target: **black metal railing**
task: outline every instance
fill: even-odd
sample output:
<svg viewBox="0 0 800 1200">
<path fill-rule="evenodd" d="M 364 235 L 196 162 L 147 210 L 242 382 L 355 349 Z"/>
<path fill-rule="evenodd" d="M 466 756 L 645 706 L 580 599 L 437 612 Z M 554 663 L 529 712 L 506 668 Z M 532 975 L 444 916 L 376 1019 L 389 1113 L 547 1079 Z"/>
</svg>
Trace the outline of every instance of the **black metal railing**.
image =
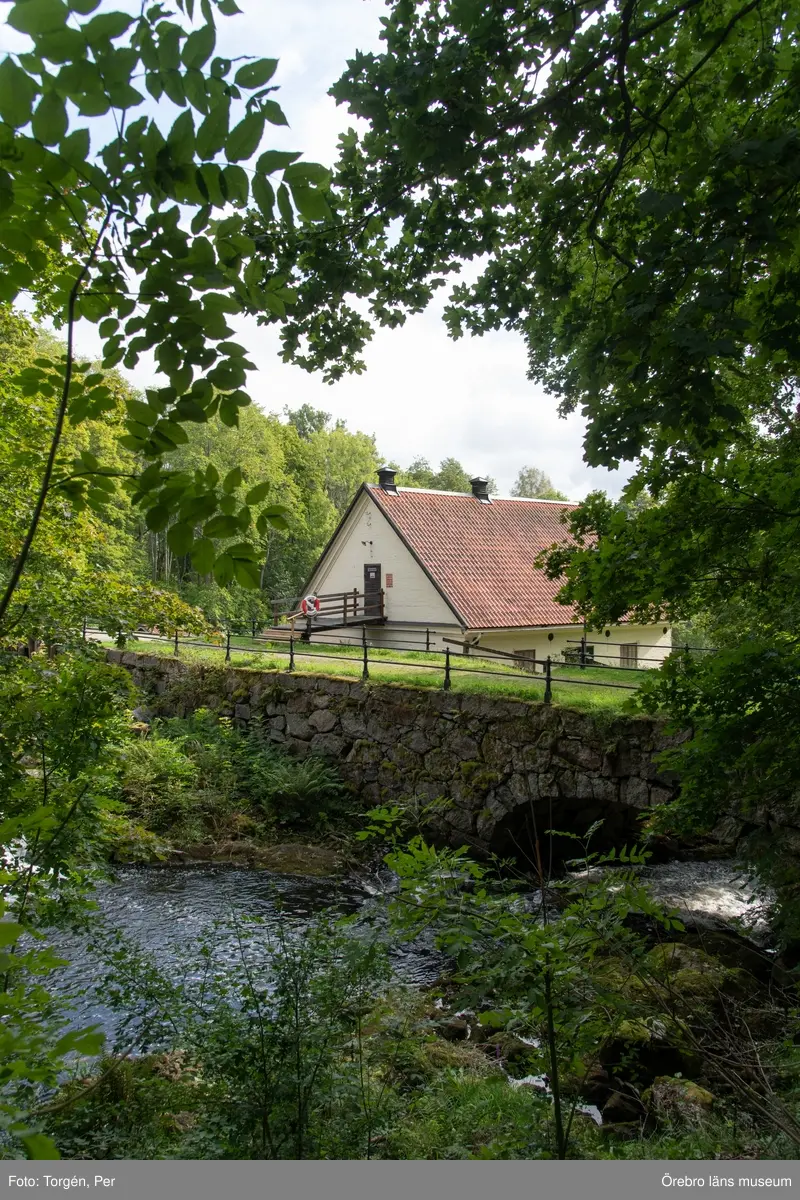
<svg viewBox="0 0 800 1200">
<path fill-rule="evenodd" d="M 425 650 L 419 645 L 393 645 L 384 647 L 370 643 L 363 627 L 359 639 L 339 639 L 335 649 L 322 649 L 327 643 L 309 643 L 298 634 L 277 642 L 270 641 L 268 632 L 248 639 L 249 645 L 238 645 L 230 629 L 211 640 L 158 632 L 138 633 L 135 640 L 171 645 L 175 656 L 179 656 L 181 648 L 224 652 L 225 663 L 232 662 L 235 655 L 287 657 L 287 672 L 297 670 L 297 658 L 326 661 L 333 667 L 338 663 L 358 663 L 361 667 L 361 680 L 370 679 L 370 668 L 399 667 L 411 670 L 442 672 L 441 687 L 450 690 L 457 675 L 484 676 L 497 680 L 510 679 L 520 680 L 520 675 L 524 672 L 531 687 L 543 686 L 542 700 L 546 705 L 552 702 L 554 684 L 637 691 L 639 683 L 602 678 L 603 671 L 648 673 L 653 668 L 649 666 L 599 666 L 587 656 L 585 638 L 575 642 L 581 647 L 582 661 L 566 662 L 561 655 L 534 660 L 523 654 L 508 653 L 486 648 L 475 648 L 470 655 L 453 653 L 448 645 L 442 650 L 430 649 L 432 638 L 464 648 L 464 643 L 449 639 L 431 629 L 425 630 Z M 407 654 L 421 654 L 435 662 L 409 658 L 399 660 L 383 656 L 394 651 Z M 596 668 L 591 678 L 562 673 L 575 665 L 582 670 Z M 105 636 L 88 622 L 83 633 L 86 637 Z M 508 663 L 514 669 L 501 671 L 489 663 Z M 686 647 L 690 650 L 712 652 L 710 647 Z M 342 648 L 357 651 L 352 654 L 341 653 Z M 486 666 L 478 665 L 483 659 Z"/>
</svg>

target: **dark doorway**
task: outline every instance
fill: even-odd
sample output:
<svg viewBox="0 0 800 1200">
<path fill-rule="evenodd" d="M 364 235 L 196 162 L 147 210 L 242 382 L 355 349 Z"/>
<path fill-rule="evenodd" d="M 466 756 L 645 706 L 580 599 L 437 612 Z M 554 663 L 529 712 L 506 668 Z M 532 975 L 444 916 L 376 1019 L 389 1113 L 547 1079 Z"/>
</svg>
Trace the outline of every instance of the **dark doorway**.
<svg viewBox="0 0 800 1200">
<path fill-rule="evenodd" d="M 366 616 L 381 616 L 381 564 L 364 564 L 364 612 Z"/>
</svg>

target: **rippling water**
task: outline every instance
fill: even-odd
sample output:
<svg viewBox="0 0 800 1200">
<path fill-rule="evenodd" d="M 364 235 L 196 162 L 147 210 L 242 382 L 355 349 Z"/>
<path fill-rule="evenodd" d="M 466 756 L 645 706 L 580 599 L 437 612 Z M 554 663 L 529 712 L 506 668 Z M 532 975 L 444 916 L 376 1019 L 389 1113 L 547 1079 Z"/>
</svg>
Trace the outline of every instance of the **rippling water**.
<svg viewBox="0 0 800 1200">
<path fill-rule="evenodd" d="M 707 862 L 666 862 L 647 866 L 642 872 L 642 879 L 647 883 L 656 899 L 685 910 L 740 923 L 757 935 L 767 932 L 766 907 L 764 899 L 757 896 L 752 886 L 732 861 L 718 860 Z"/>
<path fill-rule="evenodd" d="M 113 880 L 100 884 L 95 895 L 103 920 L 150 954 L 165 973 L 185 972 L 185 963 L 217 922 L 233 922 L 237 918 L 260 918 L 260 924 L 247 927 L 244 939 L 258 950 L 258 943 L 267 944 L 280 926 L 300 935 L 314 918 L 327 911 L 334 916 L 363 913 L 365 921 L 381 921 L 383 905 L 374 888 L 356 881 L 279 874 L 268 871 L 224 866 L 201 867 L 118 867 Z M 87 947 L 88 937 L 76 934 L 57 938 L 56 946 L 70 964 L 58 973 L 56 988 L 73 1004 L 75 1024 L 99 1024 L 111 1035 L 118 1019 L 105 1003 L 102 993 L 103 964 Z M 418 986 L 431 982 L 441 974 L 443 959 L 428 942 L 421 941 L 392 949 L 391 959 L 399 979 Z M 240 953 L 236 937 L 223 931 L 214 935 L 216 957 L 237 962 Z"/>
<path fill-rule="evenodd" d="M 185 970 L 186 952 L 199 945 L 214 923 L 240 917 L 260 917 L 262 924 L 248 929 L 247 940 L 266 943 L 280 925 L 301 934 L 314 917 L 327 910 L 334 915 L 362 913 L 365 921 L 382 922 L 386 907 L 379 882 L 306 877 L 217 865 L 208 867 L 124 867 L 117 870 L 115 878 L 98 887 L 97 898 L 103 919 L 153 955 L 159 966 L 168 973 Z M 687 911 L 748 923 L 756 933 L 764 929 L 763 913 L 731 861 L 673 862 L 646 867 L 641 874 L 658 899 Z M 101 984 L 104 968 L 88 948 L 84 935 L 61 936 L 57 944 L 71 964 L 59 974 L 58 988 L 73 999 L 76 1024 L 99 1023 L 110 1034 L 118 1020 L 104 1003 Z M 418 985 L 430 983 L 441 974 L 444 960 L 426 940 L 392 948 L 392 963 L 399 979 Z M 239 953 L 234 937 L 223 933 L 215 940 L 217 954 L 234 962 Z"/>
</svg>

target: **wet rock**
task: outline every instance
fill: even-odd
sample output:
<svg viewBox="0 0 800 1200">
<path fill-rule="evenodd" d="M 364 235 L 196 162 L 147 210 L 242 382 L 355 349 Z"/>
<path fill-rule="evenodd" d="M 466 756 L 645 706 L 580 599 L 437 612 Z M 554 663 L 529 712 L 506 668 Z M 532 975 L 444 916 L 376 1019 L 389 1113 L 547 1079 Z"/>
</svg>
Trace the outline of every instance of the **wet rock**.
<svg viewBox="0 0 800 1200">
<path fill-rule="evenodd" d="M 322 876 L 333 876 L 344 866 L 340 852 L 335 848 L 330 846 L 291 842 L 259 849 L 257 857 L 258 864 L 268 869 L 287 874 Z"/>
<path fill-rule="evenodd" d="M 773 969 L 774 957 L 766 953 L 757 943 L 725 926 L 723 922 L 707 918 L 698 917 L 684 920 L 686 932 L 683 940 L 690 946 L 695 947 L 713 956 L 728 968 L 743 970 L 764 983 L 769 980 Z"/>
<path fill-rule="evenodd" d="M 781 989 L 796 987 L 800 979 L 800 964 L 797 963 L 795 954 L 791 948 L 777 956 L 774 962 L 769 983 Z"/>
<path fill-rule="evenodd" d="M 703 1004 L 710 1006 L 718 1005 L 731 995 L 742 996 L 752 992 L 757 985 L 752 977 L 740 969 L 727 967 L 715 957 L 705 951 L 684 941 L 667 943 L 653 948 L 647 955 L 648 964 L 656 978 L 663 980 L 667 993 L 681 1006 Z"/>
<path fill-rule="evenodd" d="M 437 1022 L 436 1028 L 439 1035 L 449 1041 L 467 1040 L 470 1032 L 470 1025 L 467 1019 L 463 1017 L 453 1017 L 443 1021 Z"/>
<path fill-rule="evenodd" d="M 639 1141 L 642 1135 L 642 1121 L 632 1121 L 630 1122 L 611 1122 L 602 1124 L 598 1130 L 602 1138 L 607 1141 Z"/>
<path fill-rule="evenodd" d="M 595 1064 L 588 1072 L 580 1087 L 580 1094 L 583 1099 L 602 1108 L 608 1099 L 612 1091 L 612 1083 L 608 1071 L 599 1064 Z"/>
<path fill-rule="evenodd" d="M 500 1033 L 485 1043 L 486 1049 L 508 1063 L 516 1063 L 528 1060 L 535 1051 L 532 1046 L 510 1033 Z"/>
<path fill-rule="evenodd" d="M 470 1023 L 470 1040 L 477 1045 L 483 1045 L 490 1041 L 497 1040 L 498 1030 L 476 1022 Z"/>
<path fill-rule="evenodd" d="M 608 1039 L 600 1049 L 598 1056 L 600 1064 L 611 1074 L 617 1072 L 624 1073 L 626 1079 L 634 1079 L 640 1082 L 647 1082 L 660 1075 L 694 1072 L 702 1066 L 692 1050 L 670 1039 L 670 1032 L 664 1022 L 656 1020 L 628 1020 L 622 1022 L 614 1037 Z"/>
<path fill-rule="evenodd" d="M 656 1077 L 651 1088 L 643 1094 L 642 1099 L 659 1119 L 669 1121 L 679 1120 L 683 1124 L 699 1126 L 711 1111 L 714 1101 L 713 1094 L 698 1084 L 689 1080 L 666 1076 Z"/>
<path fill-rule="evenodd" d="M 646 1115 L 645 1106 L 637 1095 L 619 1090 L 614 1090 L 602 1106 L 602 1116 L 604 1124 L 623 1124 L 636 1123 L 638 1129 Z"/>
</svg>

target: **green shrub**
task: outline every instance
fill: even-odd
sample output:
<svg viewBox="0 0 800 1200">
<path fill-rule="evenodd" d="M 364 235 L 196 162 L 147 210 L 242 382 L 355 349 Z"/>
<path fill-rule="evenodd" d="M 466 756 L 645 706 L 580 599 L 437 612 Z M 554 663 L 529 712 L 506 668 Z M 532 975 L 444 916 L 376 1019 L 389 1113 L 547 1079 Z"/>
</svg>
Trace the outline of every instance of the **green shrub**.
<svg viewBox="0 0 800 1200">
<path fill-rule="evenodd" d="M 100 1159 L 146 1159 L 173 1157 L 196 1122 L 198 1105 L 208 1101 L 208 1090 L 202 1088 L 187 1056 L 179 1051 L 132 1058 L 105 1054 L 96 1064 L 90 1077 L 72 1081 L 63 1086 L 58 1098 L 59 1111 L 51 1120 L 51 1129 L 63 1158 Z"/>
<path fill-rule="evenodd" d="M 188 717 L 163 719 L 156 722 L 153 729 L 153 737 L 171 740 L 194 764 L 195 775 L 194 786 L 199 792 L 212 793 L 216 807 L 229 808 L 244 794 L 241 768 L 237 760 L 244 734 L 235 729 L 230 719 L 219 717 L 208 709 L 201 708 Z"/>
<path fill-rule="evenodd" d="M 205 709 L 199 709 L 187 718 L 174 718 L 160 722 L 157 727 L 158 734 L 175 740 L 196 765 L 197 785 L 202 791 L 215 793 L 215 808 L 251 805 L 264 817 L 279 824 L 307 828 L 324 824 L 342 811 L 346 790 L 333 766 L 316 756 L 300 759 L 292 757 L 269 740 L 264 727 L 254 721 L 247 732 L 235 728 L 230 720 Z"/>
<path fill-rule="evenodd" d="M 164 832 L 183 822 L 191 808 L 192 798 L 191 786 L 195 782 L 197 773 L 195 764 L 176 742 L 162 736 L 153 736 L 133 743 L 126 750 L 123 757 L 122 791 L 133 813 L 148 828 L 157 832 Z"/>
<path fill-rule="evenodd" d="M 250 798 L 254 804 L 279 824 L 306 827 L 323 825 L 344 811 L 346 789 L 334 767 L 319 757 L 309 756 L 303 759 L 291 757 L 268 743 L 257 726 L 243 742 L 239 755 Z"/>
<path fill-rule="evenodd" d="M 123 812 L 108 810 L 99 814 L 100 839 L 108 857 L 119 863 L 150 863 L 162 861 L 168 856 L 169 848 L 157 834 Z"/>
<path fill-rule="evenodd" d="M 179 966 L 168 978 L 148 955 L 115 936 L 98 934 L 95 946 L 108 965 L 103 1001 L 124 1013 L 119 1044 L 134 1055 L 140 1045 L 161 1049 L 131 1064 L 108 1058 L 97 1065 L 93 1091 L 77 1083 L 65 1087 L 48 1129 L 67 1152 L 94 1158 L 366 1158 L 387 1117 L 389 1096 L 367 1050 L 367 1019 L 390 978 L 386 948 L 378 941 L 355 937 L 348 923 L 319 920 L 299 934 L 285 928 L 269 929 L 258 921 L 219 927 L 203 946 L 187 948 Z"/>
<path fill-rule="evenodd" d="M 347 791 L 334 768 L 319 757 L 293 758 L 269 741 L 264 730 L 256 723 L 248 733 L 235 728 L 231 721 L 201 708 L 188 717 L 156 720 L 149 737 L 130 745 L 124 756 L 122 792 L 134 818 L 153 832 L 196 838 L 205 834 L 235 836 L 241 826 L 241 818 L 253 814 L 254 822 L 317 830 L 345 812 Z"/>
</svg>

